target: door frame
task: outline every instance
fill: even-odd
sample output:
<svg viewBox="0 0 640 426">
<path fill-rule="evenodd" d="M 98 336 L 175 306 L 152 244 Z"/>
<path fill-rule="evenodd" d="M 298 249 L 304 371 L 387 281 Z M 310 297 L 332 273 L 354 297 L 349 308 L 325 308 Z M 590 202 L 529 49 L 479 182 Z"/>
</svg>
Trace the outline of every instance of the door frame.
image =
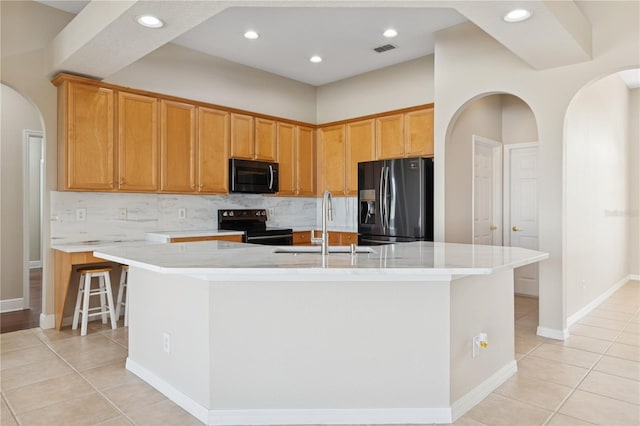
<svg viewBox="0 0 640 426">
<path fill-rule="evenodd" d="M 40 131 L 25 129 L 23 132 L 23 216 L 25 219 L 23 221 L 23 309 L 30 309 L 30 270 L 32 266 L 30 259 L 30 205 L 28 196 L 30 189 L 29 185 L 30 177 L 30 151 L 30 138 L 40 138 L 41 142 L 40 175 L 40 180 L 39 184 L 40 192 L 39 196 L 40 200 L 39 216 L 40 222 L 40 267 L 42 267 L 44 250 L 43 245 L 44 205 L 44 196 L 45 192 L 44 188 L 45 170 L 46 165 L 44 160 L 46 157 L 45 148 L 44 132 Z"/>
<path fill-rule="evenodd" d="M 503 243 L 503 218 L 501 217 L 503 213 L 503 148 L 503 143 L 495 140 L 474 134 L 472 137 L 472 153 L 471 194 L 472 199 L 471 206 L 471 240 L 474 244 L 475 239 L 475 167 L 476 145 L 484 145 L 492 148 L 493 156 L 493 195 L 493 221 L 496 227 L 494 238 L 494 245 Z"/>
<path fill-rule="evenodd" d="M 510 191 L 511 187 L 511 175 L 510 171 L 511 159 L 511 153 L 513 150 L 529 148 L 538 148 L 539 143 L 537 141 L 531 142 L 508 144 L 503 145 L 504 156 L 503 157 L 503 174 L 504 178 L 503 185 L 503 229 L 507 230 L 511 229 L 511 219 L 510 215 L 511 203 Z M 503 246 L 511 246 L 511 232 L 503 232 Z M 538 225 L 537 235 L 539 236 L 539 223 Z"/>
</svg>

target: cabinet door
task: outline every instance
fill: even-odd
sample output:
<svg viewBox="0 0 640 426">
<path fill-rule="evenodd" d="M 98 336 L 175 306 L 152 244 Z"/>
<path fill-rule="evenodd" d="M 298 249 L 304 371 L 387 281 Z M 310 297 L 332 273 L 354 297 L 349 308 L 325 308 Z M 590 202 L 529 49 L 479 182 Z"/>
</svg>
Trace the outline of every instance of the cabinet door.
<svg viewBox="0 0 640 426">
<path fill-rule="evenodd" d="M 60 125 L 61 136 L 60 141 L 62 170 L 58 173 L 65 172 L 64 189 L 91 190 L 113 190 L 115 186 L 114 181 L 115 177 L 114 94 L 113 90 L 74 82 L 65 82 L 60 88 Z"/>
<path fill-rule="evenodd" d="M 298 232 L 293 232 L 293 245 L 311 245 L 311 235 L 314 231 L 296 231 Z"/>
<path fill-rule="evenodd" d="M 296 130 L 294 125 L 279 122 L 277 126 L 278 157 L 279 169 L 279 195 L 296 195 L 296 154 L 295 150 L 296 140 Z"/>
<path fill-rule="evenodd" d="M 357 244 L 358 242 L 358 235 L 357 233 L 347 232 L 342 232 L 341 235 L 341 245 L 345 245 L 348 246 L 352 244 Z"/>
<path fill-rule="evenodd" d="M 156 98 L 123 92 L 118 92 L 118 189 L 124 191 L 149 191 L 154 192 L 158 190 L 158 102 Z"/>
<path fill-rule="evenodd" d="M 297 187 L 296 191 L 297 195 L 315 195 L 315 172 L 316 168 L 315 153 L 314 133 L 313 129 L 308 127 L 298 126 L 297 129 L 296 154 L 296 175 Z"/>
<path fill-rule="evenodd" d="M 404 143 L 403 132 L 403 114 L 395 114 L 376 119 L 376 138 L 377 158 L 381 159 L 400 158 L 404 156 L 404 151 L 403 147 Z"/>
<path fill-rule="evenodd" d="M 433 131 L 434 109 L 432 107 L 422 110 L 410 112 L 405 114 L 404 122 L 405 126 L 405 157 L 418 156 L 434 156 L 434 135 Z"/>
<path fill-rule="evenodd" d="M 375 160 L 375 121 L 372 119 L 350 123 L 346 125 L 346 191 L 348 195 L 353 195 L 357 194 L 358 186 L 358 163 L 364 161 L 370 161 Z"/>
<path fill-rule="evenodd" d="M 198 186 L 197 190 L 202 193 L 228 193 L 228 167 L 229 145 L 229 112 L 202 107 L 198 107 L 198 130 L 197 153 L 197 180 Z"/>
<path fill-rule="evenodd" d="M 334 195 L 344 194 L 345 184 L 345 125 L 330 126 L 332 127 L 321 128 L 319 132 L 320 137 L 318 169 L 318 193 L 321 194 L 327 189 L 331 191 Z"/>
<path fill-rule="evenodd" d="M 191 193 L 195 191 L 195 174 L 194 170 L 195 148 L 195 106 L 171 101 L 161 100 L 161 191 L 165 192 L 186 193 Z"/>
<path fill-rule="evenodd" d="M 232 113 L 230 118 L 231 122 L 231 142 L 230 147 L 231 153 L 231 157 L 237 158 L 254 159 L 254 128 L 253 117 L 247 115 Z"/>
<path fill-rule="evenodd" d="M 255 159 L 265 161 L 276 161 L 277 156 L 276 147 L 276 121 L 259 118 L 254 118 L 255 126 Z"/>
</svg>

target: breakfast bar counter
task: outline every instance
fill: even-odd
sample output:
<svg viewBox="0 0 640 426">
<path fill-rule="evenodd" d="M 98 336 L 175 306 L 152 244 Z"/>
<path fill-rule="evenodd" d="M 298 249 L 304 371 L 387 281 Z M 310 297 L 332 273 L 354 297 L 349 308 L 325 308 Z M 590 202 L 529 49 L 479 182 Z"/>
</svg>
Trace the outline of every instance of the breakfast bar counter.
<svg viewBox="0 0 640 426">
<path fill-rule="evenodd" d="M 513 269 L 548 258 L 545 253 L 519 248 L 423 242 L 359 248 L 356 254 L 345 248 L 325 256 L 313 251 L 317 248 L 275 247 L 217 241 L 106 248 L 95 251 L 94 256 L 129 265 L 129 352 L 126 367 L 203 422 L 212 425 L 287 424 L 330 424 L 451 423 L 516 372 L 514 345 Z"/>
</svg>

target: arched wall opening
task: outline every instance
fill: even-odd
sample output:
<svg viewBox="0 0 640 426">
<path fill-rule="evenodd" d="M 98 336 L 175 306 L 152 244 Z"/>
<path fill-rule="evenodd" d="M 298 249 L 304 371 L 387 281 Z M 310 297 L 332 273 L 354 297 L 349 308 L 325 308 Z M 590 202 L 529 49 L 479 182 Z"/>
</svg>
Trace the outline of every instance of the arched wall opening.
<svg viewBox="0 0 640 426">
<path fill-rule="evenodd" d="M 640 279 L 640 173 L 640 89 L 637 83 L 625 83 L 617 72 L 585 85 L 573 98 L 566 112 L 564 127 L 564 143 L 563 276 L 567 322 L 569 326 L 578 321 L 631 278 Z"/>
<path fill-rule="evenodd" d="M 472 225 L 473 221 L 472 213 L 473 155 L 473 135 L 493 140 L 505 145 L 538 141 L 538 130 L 535 117 L 530 107 L 519 97 L 504 93 L 487 93 L 470 100 L 458 110 L 448 128 L 445 149 L 445 242 L 473 243 Z"/>
<path fill-rule="evenodd" d="M 0 148 L 1 176 L 0 200 L 2 211 L 0 222 L 1 247 L 0 252 L 0 312 L 6 312 L 32 308 L 33 314 L 30 319 L 31 326 L 37 325 L 42 307 L 41 295 L 42 283 L 42 267 L 44 247 L 42 233 L 44 202 L 44 163 L 45 153 L 43 117 L 38 108 L 26 96 L 3 82 L 0 88 L 2 106 L 1 110 L 2 136 Z M 29 287 L 30 275 L 34 276 L 31 284 L 35 286 L 31 302 Z"/>
</svg>

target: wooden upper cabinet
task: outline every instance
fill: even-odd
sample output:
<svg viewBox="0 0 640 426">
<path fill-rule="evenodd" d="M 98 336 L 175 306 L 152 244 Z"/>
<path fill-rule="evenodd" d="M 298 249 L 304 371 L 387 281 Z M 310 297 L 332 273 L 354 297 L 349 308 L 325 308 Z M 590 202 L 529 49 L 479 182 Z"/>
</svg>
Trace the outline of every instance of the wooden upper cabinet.
<svg viewBox="0 0 640 426">
<path fill-rule="evenodd" d="M 376 160 L 375 137 L 375 120 L 371 119 L 346 124 L 346 191 L 347 195 L 352 195 L 357 194 L 358 186 L 358 162 L 371 161 Z"/>
<path fill-rule="evenodd" d="M 278 161 L 279 165 L 279 195 L 295 195 L 297 187 L 296 182 L 296 129 L 294 125 L 279 122 L 277 125 Z"/>
<path fill-rule="evenodd" d="M 165 100 L 161 100 L 161 191 L 177 193 L 191 193 L 196 191 L 195 180 L 195 147 L 196 107 L 189 104 Z"/>
<path fill-rule="evenodd" d="M 254 131 L 254 118 L 248 115 L 233 113 L 230 116 L 231 124 L 230 122 L 231 140 L 230 145 L 231 157 L 237 158 L 254 159 L 255 152 Z"/>
<path fill-rule="evenodd" d="M 229 147 L 229 112 L 202 107 L 198 107 L 198 130 L 197 153 L 197 190 L 201 193 L 228 193 L 228 169 Z"/>
<path fill-rule="evenodd" d="M 118 93 L 118 189 L 124 191 L 153 192 L 158 190 L 158 164 L 159 160 L 158 127 L 158 100 L 152 97 L 123 92 Z"/>
<path fill-rule="evenodd" d="M 276 131 L 277 123 L 274 121 L 261 118 L 254 118 L 255 128 L 255 147 L 254 151 L 256 160 L 267 161 L 276 161 L 277 155 L 277 146 Z"/>
<path fill-rule="evenodd" d="M 405 132 L 405 157 L 420 156 L 434 156 L 434 134 L 433 130 L 434 116 L 434 107 L 424 109 L 406 113 L 404 118 Z"/>
<path fill-rule="evenodd" d="M 115 189 L 115 116 L 114 91 L 110 89 L 71 81 L 56 81 L 58 88 L 59 115 L 58 155 L 59 166 L 58 179 L 59 190 L 93 190 L 102 191 Z"/>
<path fill-rule="evenodd" d="M 345 190 L 345 125 L 336 125 L 319 129 L 318 166 L 318 186 L 317 188 L 318 194 L 322 194 L 327 189 L 331 191 L 334 195 L 344 194 Z"/>
<path fill-rule="evenodd" d="M 376 146 L 378 159 L 386 159 L 403 157 L 404 153 L 404 143 L 403 130 L 404 114 L 395 114 L 382 117 L 376 119 Z"/>
<path fill-rule="evenodd" d="M 301 126 L 297 126 L 296 155 L 295 165 L 296 167 L 296 180 L 297 184 L 296 195 L 315 195 L 315 177 L 316 163 L 314 133 L 312 128 Z"/>
</svg>

